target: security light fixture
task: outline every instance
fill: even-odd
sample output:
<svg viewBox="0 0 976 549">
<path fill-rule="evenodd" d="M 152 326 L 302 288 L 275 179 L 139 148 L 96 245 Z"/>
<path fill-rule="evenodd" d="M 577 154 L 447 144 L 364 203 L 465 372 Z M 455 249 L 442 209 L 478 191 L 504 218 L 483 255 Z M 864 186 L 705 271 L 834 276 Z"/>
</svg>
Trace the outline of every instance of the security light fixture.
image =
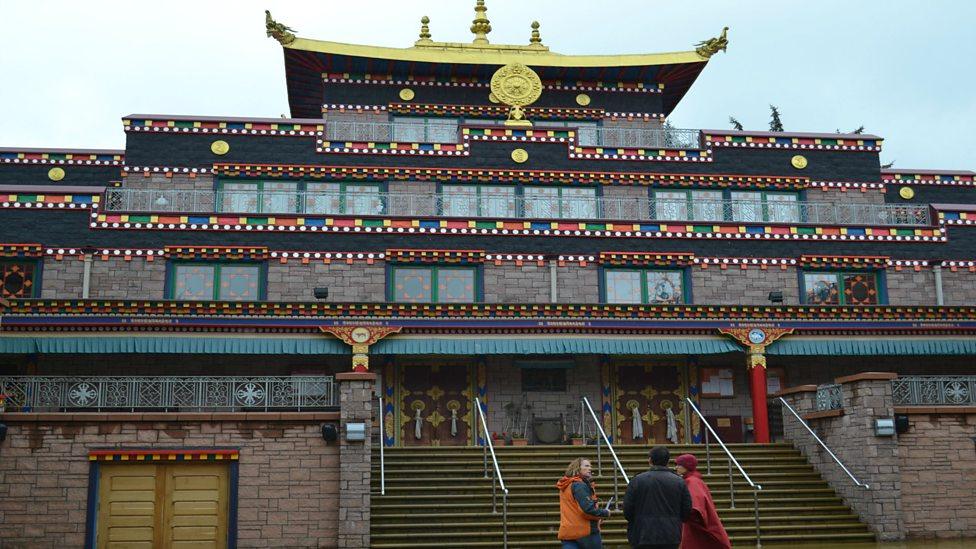
<svg viewBox="0 0 976 549">
<path fill-rule="evenodd" d="M 0 423 L 0 443 L 2 443 L 6 438 L 8 430 L 8 426 L 6 424 Z"/>
<path fill-rule="evenodd" d="M 329 291 L 328 287 L 316 287 L 313 291 L 314 297 L 317 299 L 328 299 Z"/>
<path fill-rule="evenodd" d="M 350 422 L 345 424 L 345 432 L 346 440 L 350 442 L 361 442 L 366 440 L 366 424 L 361 422 Z"/>
<path fill-rule="evenodd" d="M 783 303 L 784 299 L 784 295 L 782 291 L 770 291 L 768 295 L 768 300 L 772 303 Z"/>
<path fill-rule="evenodd" d="M 338 429 L 336 425 L 332 423 L 325 423 L 321 425 L 321 432 L 323 440 L 327 442 L 335 442 L 338 438 Z"/>
<path fill-rule="evenodd" d="M 894 436 L 896 431 L 895 428 L 895 420 L 892 418 L 876 418 L 875 423 L 875 435 L 879 437 L 887 437 Z"/>
</svg>

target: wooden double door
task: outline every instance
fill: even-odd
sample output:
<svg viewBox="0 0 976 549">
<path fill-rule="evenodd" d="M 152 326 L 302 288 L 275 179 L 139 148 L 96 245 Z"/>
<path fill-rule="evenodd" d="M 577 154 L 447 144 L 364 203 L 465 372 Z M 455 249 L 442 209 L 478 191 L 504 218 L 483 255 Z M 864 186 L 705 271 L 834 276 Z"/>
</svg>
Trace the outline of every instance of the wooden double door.
<svg viewBox="0 0 976 549">
<path fill-rule="evenodd" d="M 397 364 L 397 373 L 399 384 L 400 435 L 401 446 L 463 446 L 471 444 L 473 439 L 473 409 L 472 366 L 458 363 L 442 364 L 417 364 Z"/>
<path fill-rule="evenodd" d="M 615 423 L 615 441 L 624 444 L 670 444 L 686 442 L 686 403 L 684 399 L 688 396 L 688 370 L 686 366 L 675 364 L 646 362 L 636 360 L 612 362 L 610 367 L 613 392 L 613 415 Z"/>
</svg>

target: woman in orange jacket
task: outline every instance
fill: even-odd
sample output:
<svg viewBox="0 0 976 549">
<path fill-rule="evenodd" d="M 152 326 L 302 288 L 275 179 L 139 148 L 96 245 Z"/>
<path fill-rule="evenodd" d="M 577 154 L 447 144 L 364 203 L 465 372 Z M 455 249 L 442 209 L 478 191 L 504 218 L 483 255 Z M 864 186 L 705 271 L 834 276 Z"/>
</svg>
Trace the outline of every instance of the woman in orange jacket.
<svg viewBox="0 0 976 549">
<path fill-rule="evenodd" d="M 591 463 L 585 458 L 576 458 L 569 464 L 564 475 L 556 484 L 560 499 L 560 525 L 557 538 L 562 542 L 563 549 L 602 549 L 602 540 L 600 532 L 600 521 L 610 516 L 610 509 L 600 509 L 591 476 Z"/>
</svg>

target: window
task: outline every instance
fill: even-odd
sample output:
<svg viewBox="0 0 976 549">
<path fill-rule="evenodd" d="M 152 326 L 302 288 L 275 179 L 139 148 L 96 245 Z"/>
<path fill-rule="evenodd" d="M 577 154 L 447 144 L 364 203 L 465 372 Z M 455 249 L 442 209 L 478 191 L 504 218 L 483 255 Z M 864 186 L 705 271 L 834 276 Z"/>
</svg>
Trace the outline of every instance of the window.
<svg viewBox="0 0 976 549">
<path fill-rule="evenodd" d="M 800 218 L 799 212 L 798 195 L 794 193 L 746 192 L 732 192 L 730 196 L 732 200 L 732 220 L 743 222 L 759 222 L 766 221 L 770 222 L 791 223 L 799 222 Z"/>
<path fill-rule="evenodd" d="M 392 300 L 396 302 L 417 303 L 474 303 L 478 295 L 477 269 L 472 267 L 420 266 L 414 267 L 398 266 L 392 269 L 392 279 L 393 283 Z"/>
<path fill-rule="evenodd" d="M 878 275 L 874 272 L 805 272 L 803 276 L 803 293 L 806 304 L 817 305 L 870 305 L 879 303 L 879 294 Z"/>
<path fill-rule="evenodd" d="M 525 187 L 523 191 L 524 205 L 524 217 L 531 218 L 591 219 L 597 217 L 596 188 L 550 187 Z"/>
<path fill-rule="evenodd" d="M 271 182 L 257 181 L 259 182 L 221 182 L 218 201 L 221 212 L 244 213 L 292 213 L 374 215 L 382 214 L 384 210 L 380 184 L 339 182 L 333 183 Z"/>
<path fill-rule="evenodd" d="M 24 299 L 36 297 L 38 292 L 35 284 L 37 263 L 33 261 L 0 261 L 0 297 L 5 298 Z"/>
<path fill-rule="evenodd" d="M 589 146 L 600 145 L 599 140 L 598 124 L 595 122 L 573 121 L 547 121 L 536 122 L 537 125 L 549 128 L 553 127 L 558 128 L 577 129 L 577 142 L 584 146 Z"/>
<path fill-rule="evenodd" d="M 533 368 L 521 367 L 521 376 L 522 392 L 566 392 L 567 381 L 566 368 L 562 367 L 544 368 Z"/>
<path fill-rule="evenodd" d="M 261 265 L 253 264 L 209 263 L 178 263 L 173 265 L 171 286 L 169 294 L 172 299 L 185 300 L 253 301 L 262 299 L 264 292 L 263 270 Z"/>
<path fill-rule="evenodd" d="M 689 220 L 720 221 L 724 219 L 723 198 L 723 191 L 654 191 L 655 218 L 662 220 Z M 692 215 L 689 218 L 689 211 Z"/>
<path fill-rule="evenodd" d="M 443 143 L 458 143 L 458 120 L 450 118 L 395 117 L 393 117 L 393 142 Z"/>
<path fill-rule="evenodd" d="M 606 303 L 627 304 L 676 304 L 685 303 L 684 276 L 684 271 L 680 270 L 605 269 L 604 274 Z"/>
<path fill-rule="evenodd" d="M 512 186 L 449 185 L 441 187 L 442 207 L 442 215 L 464 217 L 493 217 L 510 218 L 516 216 L 516 188 Z"/>
</svg>

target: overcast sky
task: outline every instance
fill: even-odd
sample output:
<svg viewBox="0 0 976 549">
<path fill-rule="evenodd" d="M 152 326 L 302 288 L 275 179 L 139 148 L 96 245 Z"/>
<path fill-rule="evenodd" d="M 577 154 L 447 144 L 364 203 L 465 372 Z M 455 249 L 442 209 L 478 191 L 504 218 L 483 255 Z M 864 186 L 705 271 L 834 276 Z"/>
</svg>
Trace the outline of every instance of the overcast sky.
<svg viewBox="0 0 976 549">
<path fill-rule="evenodd" d="M 527 43 L 531 20 L 540 20 L 543 40 L 552 50 L 567 54 L 647 53 L 690 50 L 697 41 L 716 35 L 725 24 L 731 27 L 729 52 L 715 56 L 670 118 L 678 128 L 728 128 L 728 115 L 735 115 L 748 129 L 767 130 L 769 103 L 779 106 L 787 131 L 847 131 L 861 126 L 885 139 L 882 161 L 896 161 L 895 168 L 976 169 L 971 151 L 976 117 L 976 1 L 843 0 L 792 1 L 707 0 L 487 0 L 493 43 Z M 118 148 L 125 146 L 120 117 L 134 113 L 275 117 L 288 112 L 281 47 L 264 35 L 264 8 L 308 38 L 406 48 L 416 39 L 421 15 L 429 15 L 434 41 L 469 41 L 474 0 L 229 1 L 169 0 L 162 2 L 124 1 L 0 0 L 0 14 L 5 22 L 0 43 L 0 146 Z"/>
</svg>

